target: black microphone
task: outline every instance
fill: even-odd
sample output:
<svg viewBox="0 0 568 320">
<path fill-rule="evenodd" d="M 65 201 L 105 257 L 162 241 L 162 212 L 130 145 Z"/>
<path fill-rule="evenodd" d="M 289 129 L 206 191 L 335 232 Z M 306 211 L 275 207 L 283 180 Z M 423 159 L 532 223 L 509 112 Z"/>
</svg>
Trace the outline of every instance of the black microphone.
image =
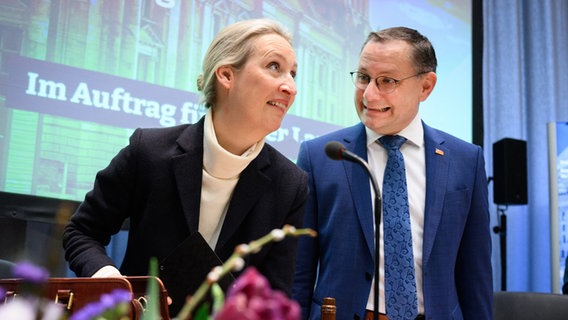
<svg viewBox="0 0 568 320">
<path fill-rule="evenodd" d="M 373 187 L 375 195 L 375 207 L 374 211 L 375 223 L 375 257 L 374 272 L 375 276 L 374 289 L 374 320 L 378 320 L 379 311 L 379 278 L 380 252 L 380 248 L 379 244 L 380 240 L 380 224 L 382 209 L 382 201 L 380 189 L 372 172 L 367 162 L 354 153 L 346 149 L 344 145 L 337 141 L 330 141 L 325 146 L 325 152 L 328 157 L 334 160 L 345 160 L 357 163 L 363 167 L 367 173 L 369 177 Z"/>
<path fill-rule="evenodd" d="M 365 167 L 367 167 L 366 162 L 362 158 L 350 151 L 345 148 L 340 142 L 335 141 L 331 141 L 326 144 L 325 149 L 326 155 L 330 158 L 334 160 L 346 160 L 359 163 Z"/>
</svg>

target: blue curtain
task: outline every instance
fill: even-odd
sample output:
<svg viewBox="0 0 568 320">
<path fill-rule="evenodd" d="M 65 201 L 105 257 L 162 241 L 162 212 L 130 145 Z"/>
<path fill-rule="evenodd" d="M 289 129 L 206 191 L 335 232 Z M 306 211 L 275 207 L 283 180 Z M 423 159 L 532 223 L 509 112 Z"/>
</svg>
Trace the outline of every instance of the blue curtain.
<svg viewBox="0 0 568 320">
<path fill-rule="evenodd" d="M 507 216 L 507 291 L 528 291 L 551 292 L 551 283 L 548 169 L 546 124 L 555 121 L 568 121 L 568 1 L 558 0 L 535 1 L 531 0 L 483 0 L 483 24 L 484 28 L 483 75 L 484 148 L 488 175 L 493 176 L 492 144 L 505 137 L 527 141 L 528 205 L 509 206 L 505 212 Z M 501 260 L 499 256 L 499 236 L 494 233 L 493 250 L 494 288 L 498 291 L 501 287 Z M 492 205 L 491 212 L 492 226 L 497 225 L 498 219 L 497 207 Z M 492 184 L 490 184 L 490 204 L 492 204 Z"/>
</svg>

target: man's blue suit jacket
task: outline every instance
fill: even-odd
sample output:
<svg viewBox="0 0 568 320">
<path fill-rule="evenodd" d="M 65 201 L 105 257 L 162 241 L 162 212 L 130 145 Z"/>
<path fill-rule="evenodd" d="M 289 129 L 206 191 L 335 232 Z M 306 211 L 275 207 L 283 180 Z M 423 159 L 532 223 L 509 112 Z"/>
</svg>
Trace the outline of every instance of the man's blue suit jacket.
<svg viewBox="0 0 568 320">
<path fill-rule="evenodd" d="M 310 196 L 307 203 L 304 226 L 318 231 L 318 238 L 301 237 L 299 241 L 298 258 L 293 289 L 293 298 L 300 302 L 304 319 L 319 319 L 321 302 L 324 297 L 335 297 L 337 306 L 337 319 L 363 319 L 374 273 L 374 247 L 373 216 L 369 178 L 362 166 L 352 162 L 330 160 L 323 151 L 328 141 L 337 141 L 362 158 L 367 159 L 366 134 L 364 126 L 359 124 L 303 143 L 300 148 L 297 164 L 309 174 Z M 424 129 L 426 169 L 426 196 L 423 244 L 423 281 L 425 312 L 427 319 L 492 319 L 492 275 L 487 183 L 483 153 L 481 148 L 423 124 Z"/>
</svg>

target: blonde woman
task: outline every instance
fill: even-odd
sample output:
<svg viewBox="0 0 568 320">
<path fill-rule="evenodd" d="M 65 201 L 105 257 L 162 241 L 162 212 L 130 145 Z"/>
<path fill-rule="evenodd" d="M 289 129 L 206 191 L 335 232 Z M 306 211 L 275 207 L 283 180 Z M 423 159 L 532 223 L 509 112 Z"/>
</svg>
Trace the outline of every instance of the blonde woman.
<svg viewBox="0 0 568 320">
<path fill-rule="evenodd" d="M 147 275 L 150 257 L 163 259 L 192 234 L 199 232 L 222 261 L 227 260 L 236 245 L 254 240 L 286 224 L 301 226 L 308 191 L 306 174 L 279 152 L 265 142 L 265 137 L 279 128 L 297 93 L 295 79 L 297 63 L 289 34 L 278 24 L 270 20 L 261 19 L 238 22 L 222 30 L 211 43 L 203 61 L 203 75 L 197 80 L 208 113 L 195 124 L 155 129 L 137 129 L 132 135 L 129 145 L 119 152 L 107 167 L 97 174 L 93 190 L 88 193 L 66 228 L 63 241 L 70 267 L 78 276 L 93 277 L 128 275 Z M 267 246 L 247 259 L 246 264 L 257 268 L 269 281 L 272 287 L 290 294 L 296 251 L 296 241 L 292 238 Z M 120 268 L 105 253 L 105 246 L 127 218 L 130 218 L 129 235 L 125 257 Z"/>
</svg>

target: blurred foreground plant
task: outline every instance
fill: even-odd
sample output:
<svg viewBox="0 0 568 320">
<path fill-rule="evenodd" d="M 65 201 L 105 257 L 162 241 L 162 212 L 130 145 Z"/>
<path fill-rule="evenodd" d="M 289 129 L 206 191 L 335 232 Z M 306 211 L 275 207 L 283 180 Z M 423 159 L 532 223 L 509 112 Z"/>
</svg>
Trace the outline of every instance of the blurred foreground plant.
<svg viewBox="0 0 568 320">
<path fill-rule="evenodd" d="M 229 289 L 226 299 L 221 309 L 216 312 L 214 316 L 214 320 L 244 319 L 253 320 L 295 320 L 300 319 L 301 314 L 301 310 L 299 305 L 296 301 L 289 299 L 286 295 L 279 291 L 272 290 L 267 279 L 260 274 L 254 267 L 249 267 L 244 272 L 235 282 L 235 285 Z"/>
<path fill-rule="evenodd" d="M 286 225 L 281 229 L 274 229 L 268 234 L 247 244 L 238 245 L 231 256 L 223 265 L 213 268 L 196 292 L 183 307 L 176 318 L 180 320 L 190 319 L 197 306 L 206 298 L 207 293 L 211 290 L 214 302 L 213 311 L 215 320 L 244 319 L 260 319 L 264 320 L 279 319 L 291 320 L 299 319 L 299 315 L 295 317 L 271 316 L 262 316 L 258 313 L 246 314 L 252 317 L 244 317 L 244 313 L 239 317 L 233 317 L 233 312 L 246 308 L 258 311 L 263 309 L 256 305 L 264 300 L 266 307 L 273 306 L 274 316 L 282 311 L 288 315 L 288 309 L 295 309 L 297 306 L 296 302 L 289 299 L 282 293 L 271 289 L 266 279 L 251 266 L 236 280 L 233 288 L 229 291 L 227 301 L 223 301 L 222 291 L 217 282 L 231 271 L 240 271 L 244 266 L 244 257 L 259 252 L 263 246 L 271 242 L 281 241 L 288 236 L 301 236 L 306 235 L 314 237 L 318 234 L 313 229 L 298 229 L 290 225 Z M 199 310 L 193 320 L 204 320 L 211 319 L 208 314 Z M 262 310 L 262 314 L 267 315 L 270 310 Z M 209 308 L 205 305 L 201 309 Z M 254 286 L 256 282 L 258 287 Z"/>
<path fill-rule="evenodd" d="M 34 265 L 28 262 L 23 262 L 15 265 L 12 271 L 13 276 L 22 279 L 21 291 L 17 299 L 12 296 L 10 303 L 6 303 L 9 297 L 6 296 L 7 292 L 2 288 L 0 288 L 0 301 L 4 301 L 4 304 L 0 305 L 0 319 L 5 320 L 58 320 L 63 319 L 64 310 L 53 302 L 42 297 L 42 290 L 49 277 L 49 273 L 43 268 Z"/>
<path fill-rule="evenodd" d="M 213 268 L 196 292 L 187 302 L 174 320 L 189 320 L 194 315 L 193 320 L 300 320 L 300 306 L 280 291 L 272 290 L 267 279 L 253 267 L 247 268 L 228 291 L 226 300 L 218 281 L 232 271 L 241 271 L 245 264 L 244 258 L 261 250 L 263 246 L 271 242 L 283 240 L 287 236 L 298 236 L 307 235 L 315 237 L 317 233 L 310 229 L 298 229 L 287 224 L 281 229 L 274 229 L 267 235 L 257 240 L 237 246 L 231 256 L 223 265 Z M 133 293 L 125 290 L 118 290 L 102 295 L 98 301 L 91 302 L 70 316 L 66 314 L 63 306 L 45 298 L 43 294 L 50 276 L 47 270 L 27 262 L 17 263 L 13 270 L 13 276 L 22 280 L 22 286 L 17 298 L 12 297 L 9 302 L 5 290 L 0 287 L 0 320 L 121 320 L 130 319 L 130 303 L 133 298 Z M 153 281 L 149 281 L 146 291 L 148 303 L 141 320 L 160 320 L 158 285 Z M 154 257 L 150 262 L 149 276 L 158 276 L 158 263 Z M 212 314 L 209 314 L 209 306 L 205 303 L 201 304 L 210 291 L 213 299 Z"/>
</svg>

